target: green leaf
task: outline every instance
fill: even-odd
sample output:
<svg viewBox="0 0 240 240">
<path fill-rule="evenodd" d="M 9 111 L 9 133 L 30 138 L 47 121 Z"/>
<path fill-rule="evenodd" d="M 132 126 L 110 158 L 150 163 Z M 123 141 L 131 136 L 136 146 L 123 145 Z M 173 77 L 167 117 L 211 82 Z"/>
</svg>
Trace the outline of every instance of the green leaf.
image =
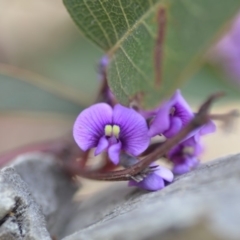
<svg viewBox="0 0 240 240">
<path fill-rule="evenodd" d="M 56 95 L 49 91 L 44 89 L 38 88 L 36 86 L 12 77 L 3 75 L 0 72 L 0 111 L 10 111 L 8 110 L 14 111 L 18 110 L 23 111 L 21 110 L 30 111 L 44 111 L 54 113 L 60 113 L 76 115 L 83 109 L 79 104 L 75 104 L 71 101 L 65 99 L 60 96 Z"/>
<path fill-rule="evenodd" d="M 194 0 L 114 0 L 63 0 L 65 5 L 73 19 L 85 35 L 109 54 L 111 61 L 108 70 L 108 79 L 110 87 L 118 99 L 123 104 L 127 104 L 130 98 L 134 97 L 138 92 L 143 92 L 143 107 L 154 107 L 160 100 L 169 95 L 185 81 L 199 66 L 201 62 L 201 57 L 226 24 L 237 12 L 240 7 L 240 0 Z M 163 49 L 162 78 L 160 84 L 157 85 L 154 66 L 154 49 L 156 44 L 157 34 L 160 30 L 158 25 L 157 17 L 160 11 L 165 11 L 166 15 L 165 36 L 163 36 Z"/>
</svg>

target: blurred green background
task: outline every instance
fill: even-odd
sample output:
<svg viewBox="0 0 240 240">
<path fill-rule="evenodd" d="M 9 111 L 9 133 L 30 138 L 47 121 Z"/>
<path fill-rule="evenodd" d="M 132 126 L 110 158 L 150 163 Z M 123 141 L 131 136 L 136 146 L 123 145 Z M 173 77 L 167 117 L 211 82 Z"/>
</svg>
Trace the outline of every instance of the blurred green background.
<svg viewBox="0 0 240 240">
<path fill-rule="evenodd" d="M 97 64 L 103 52 L 83 37 L 69 16 L 61 0 L 0 0 L 0 133 L 0 153 L 21 146 L 34 142 L 63 136 L 71 131 L 72 123 L 79 112 L 85 107 L 94 102 L 100 83 L 97 78 Z M 195 109 L 206 96 L 218 88 L 225 89 L 235 89 L 226 85 L 226 76 L 221 76 L 223 81 L 214 81 L 216 73 L 208 64 L 200 73 L 195 75 L 183 88 L 184 94 Z M 228 136 L 228 142 L 221 132 L 207 138 L 209 152 L 203 158 L 209 159 L 240 150 L 238 146 L 240 141 L 239 132 L 234 130 L 234 134 Z M 222 112 L 239 105 L 239 91 L 232 90 L 228 100 L 217 105 L 216 112 Z"/>
<path fill-rule="evenodd" d="M 0 109 L 0 127 L 1 131 L 0 144 L 0 152 L 35 141 L 39 141 L 64 135 L 71 129 L 72 122 L 78 113 L 86 106 L 93 103 L 99 86 L 97 79 L 97 63 L 102 54 L 101 50 L 96 47 L 84 38 L 82 36 L 65 9 L 61 0 L 30 0 L 0 0 Z"/>
</svg>

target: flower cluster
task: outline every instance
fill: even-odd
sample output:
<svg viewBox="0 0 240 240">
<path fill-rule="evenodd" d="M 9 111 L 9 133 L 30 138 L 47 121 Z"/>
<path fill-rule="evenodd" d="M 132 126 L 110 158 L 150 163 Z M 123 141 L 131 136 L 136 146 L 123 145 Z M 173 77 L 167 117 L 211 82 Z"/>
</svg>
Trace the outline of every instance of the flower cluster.
<svg viewBox="0 0 240 240">
<path fill-rule="evenodd" d="M 84 151 L 95 148 L 95 156 L 105 151 L 108 153 L 109 158 L 115 165 L 130 166 L 136 163 L 139 155 L 145 151 L 149 147 L 152 137 L 159 135 L 163 136 L 167 139 L 174 136 L 194 118 L 194 114 L 186 101 L 181 94 L 180 90 L 176 90 L 173 96 L 162 104 L 157 108 L 149 111 L 145 111 L 141 109 L 135 109 L 117 104 L 113 106 L 106 103 L 98 103 L 93 105 L 81 112 L 74 123 L 73 132 L 74 139 L 80 148 Z M 161 189 L 168 183 L 173 182 L 173 174 L 182 174 L 187 172 L 196 167 L 199 163 L 198 156 L 202 153 L 203 149 L 200 138 L 204 135 L 215 131 L 215 126 L 213 122 L 209 121 L 206 125 L 192 132 L 187 136 L 177 145 L 169 151 L 166 157 L 172 162 L 173 167 L 172 172 L 168 169 L 160 166 L 154 163 L 149 166 L 143 174 L 139 177 L 134 178 L 129 182 L 129 186 L 137 186 L 144 189 L 153 191 Z M 120 158 L 124 155 L 125 159 L 124 165 Z"/>
</svg>

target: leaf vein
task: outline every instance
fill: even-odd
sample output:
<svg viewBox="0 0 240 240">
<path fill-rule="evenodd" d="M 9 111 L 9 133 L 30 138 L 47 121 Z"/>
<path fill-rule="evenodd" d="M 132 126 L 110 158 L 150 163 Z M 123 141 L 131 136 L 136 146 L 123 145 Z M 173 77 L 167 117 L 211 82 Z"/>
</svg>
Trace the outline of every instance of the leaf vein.
<svg viewBox="0 0 240 240">
<path fill-rule="evenodd" d="M 121 0 L 118 0 L 121 10 L 124 16 L 124 18 L 128 27 L 129 30 L 130 28 L 130 26 L 127 18 L 125 12 L 121 3 Z"/>
<path fill-rule="evenodd" d="M 113 28 L 116 39 L 118 39 L 118 35 L 115 25 L 113 23 L 111 18 L 106 10 L 106 9 L 103 4 L 102 1 L 99 1 L 102 8 L 106 14 Z"/>
<path fill-rule="evenodd" d="M 83 0 L 84 5 L 85 5 L 89 12 L 92 17 L 93 17 L 100 28 L 104 36 L 107 41 L 108 45 L 108 47 L 113 45 L 112 44 L 112 43 L 109 38 L 108 35 L 103 27 L 99 22 L 95 15 L 89 7 L 86 1 L 87 0 Z"/>
<path fill-rule="evenodd" d="M 151 31 L 151 30 L 145 21 L 143 21 L 142 24 L 145 28 L 149 34 L 152 38 L 156 38 L 156 34 Z"/>
<path fill-rule="evenodd" d="M 122 79 L 121 79 L 119 70 L 117 62 L 115 58 L 114 57 L 114 61 L 113 61 L 115 65 L 117 74 L 119 79 L 119 82 L 124 94 L 127 96 L 125 97 L 128 97 L 128 93 L 126 91 L 123 86 Z"/>
<path fill-rule="evenodd" d="M 135 64 L 129 56 L 122 46 L 120 48 L 126 57 L 132 65 L 143 77 L 146 81 L 148 81 L 148 77 L 143 73 L 145 72 L 143 72 L 139 69 L 137 65 L 135 65 Z"/>
<path fill-rule="evenodd" d="M 132 34 L 132 33 L 138 26 L 144 22 L 144 20 L 151 12 L 155 10 L 158 5 L 162 4 L 162 2 L 158 2 L 156 3 L 150 7 L 148 11 L 141 16 L 132 26 L 132 27 L 127 30 L 123 35 L 115 44 L 110 50 L 109 48 L 109 52 L 108 52 L 110 56 L 114 54 L 114 52 L 118 49 L 128 36 Z"/>
</svg>

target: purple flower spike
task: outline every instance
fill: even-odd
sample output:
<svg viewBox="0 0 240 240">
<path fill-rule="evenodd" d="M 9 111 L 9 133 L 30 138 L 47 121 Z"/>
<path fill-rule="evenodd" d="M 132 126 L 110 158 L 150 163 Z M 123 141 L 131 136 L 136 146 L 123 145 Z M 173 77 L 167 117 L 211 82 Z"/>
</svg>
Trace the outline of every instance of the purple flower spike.
<svg viewBox="0 0 240 240">
<path fill-rule="evenodd" d="M 199 161 L 197 157 L 203 152 L 203 148 L 201 144 L 199 143 L 199 139 L 200 135 L 196 133 L 196 135 L 182 142 L 178 145 L 171 149 L 169 153 L 168 152 L 168 157 L 173 163 L 174 164 L 173 171 L 174 174 L 183 174 L 190 171 L 192 169 L 196 167 L 199 163 Z"/>
<path fill-rule="evenodd" d="M 154 171 L 148 174 L 142 181 L 138 182 L 131 180 L 129 181 L 128 186 L 134 186 L 147 190 L 152 191 L 156 191 L 161 189 L 165 187 L 166 183 L 169 183 L 173 181 L 174 176 L 172 172 L 166 168 L 155 165 L 150 165 L 153 166 L 157 166 L 154 170 Z"/>
<path fill-rule="evenodd" d="M 119 164 L 119 154 L 121 149 L 134 156 L 141 154 L 148 146 L 150 141 L 149 137 L 147 136 L 148 130 L 147 124 L 144 118 L 138 113 L 132 109 L 127 108 L 118 104 L 113 108 L 105 103 L 98 103 L 82 111 L 75 121 L 73 129 L 73 135 L 76 142 L 83 151 L 96 147 L 95 154 L 96 156 L 105 150 L 107 151 L 112 162 L 115 164 Z"/>
<path fill-rule="evenodd" d="M 165 137 L 170 138 L 177 134 L 181 129 L 189 123 L 194 116 L 194 114 L 188 104 L 182 96 L 180 90 L 177 90 L 170 100 L 164 103 L 159 109 L 149 128 L 149 136 L 152 137 L 161 134 L 163 134 Z"/>
</svg>

